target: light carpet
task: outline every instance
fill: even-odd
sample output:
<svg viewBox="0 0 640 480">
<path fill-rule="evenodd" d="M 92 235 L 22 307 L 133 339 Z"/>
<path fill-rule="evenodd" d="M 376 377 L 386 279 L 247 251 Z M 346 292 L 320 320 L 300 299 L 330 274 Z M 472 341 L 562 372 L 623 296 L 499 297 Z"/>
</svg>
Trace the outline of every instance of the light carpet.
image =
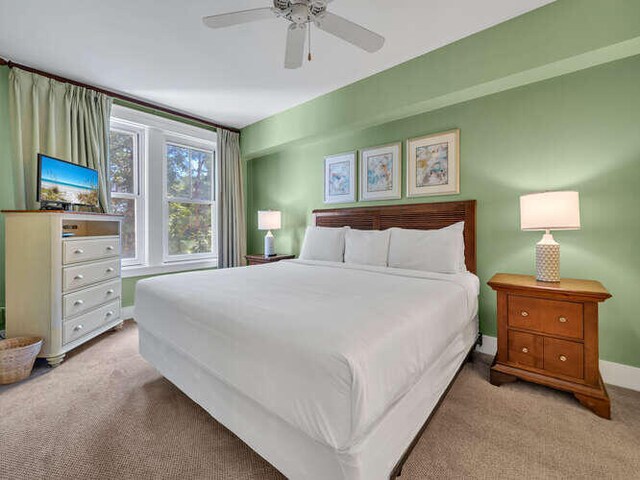
<svg viewBox="0 0 640 480">
<path fill-rule="evenodd" d="M 40 363 L 30 380 L 12 386 L 0 387 L 0 479 L 157 479 L 170 478 L 195 479 L 283 479 L 276 470 L 165 379 L 137 353 L 137 327 L 128 321 L 122 331 L 105 334 L 72 353 L 59 368 L 52 370 Z M 561 479 L 604 478 L 619 479 L 640 478 L 640 393 L 610 386 L 613 421 L 601 419 L 579 405 L 570 395 L 522 382 L 496 387 L 487 383 L 489 357 L 479 354 L 463 370 L 405 465 L 401 480 L 443 478 L 468 479 Z"/>
</svg>

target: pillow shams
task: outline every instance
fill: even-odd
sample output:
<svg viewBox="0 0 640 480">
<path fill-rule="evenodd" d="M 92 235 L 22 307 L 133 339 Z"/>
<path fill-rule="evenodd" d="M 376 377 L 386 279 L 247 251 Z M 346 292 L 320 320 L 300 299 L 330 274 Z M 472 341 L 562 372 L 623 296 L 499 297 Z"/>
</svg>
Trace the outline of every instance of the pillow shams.
<svg viewBox="0 0 640 480">
<path fill-rule="evenodd" d="M 390 267 L 434 272 L 445 273 L 458 273 L 466 271 L 464 252 L 464 222 L 459 222 L 448 227 L 437 230 L 419 230 L 395 228 L 391 228 L 388 263 Z"/>
<path fill-rule="evenodd" d="M 380 231 L 376 230 L 360 230 L 350 229 L 346 232 L 345 241 L 345 252 L 344 259 L 345 263 L 379 266 L 387 266 L 387 261 L 389 248 L 390 234 L 389 230 Z"/>
<path fill-rule="evenodd" d="M 344 262 L 345 240 L 345 234 L 349 227 L 334 228 L 324 227 L 308 226 L 306 230 L 304 239 L 299 258 L 305 260 L 312 260 Z"/>
</svg>

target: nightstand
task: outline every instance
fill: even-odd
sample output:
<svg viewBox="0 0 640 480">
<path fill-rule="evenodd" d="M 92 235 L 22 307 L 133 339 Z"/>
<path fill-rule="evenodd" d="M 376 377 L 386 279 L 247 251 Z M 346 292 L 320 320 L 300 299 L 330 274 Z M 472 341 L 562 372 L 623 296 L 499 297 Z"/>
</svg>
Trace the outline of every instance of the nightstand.
<svg viewBox="0 0 640 480">
<path fill-rule="evenodd" d="M 272 256 L 266 257 L 262 254 L 250 254 L 245 256 L 248 266 L 255 265 L 277 262 L 283 260 L 294 259 L 296 255 L 278 254 Z"/>
<path fill-rule="evenodd" d="M 610 401 L 599 371 L 598 338 L 598 304 L 612 296 L 598 281 L 566 279 L 556 283 L 539 282 L 532 276 L 499 273 L 487 283 L 497 292 L 498 351 L 490 371 L 490 382 L 497 386 L 520 379 L 571 392 L 579 402 L 603 418 L 610 419 Z"/>
</svg>

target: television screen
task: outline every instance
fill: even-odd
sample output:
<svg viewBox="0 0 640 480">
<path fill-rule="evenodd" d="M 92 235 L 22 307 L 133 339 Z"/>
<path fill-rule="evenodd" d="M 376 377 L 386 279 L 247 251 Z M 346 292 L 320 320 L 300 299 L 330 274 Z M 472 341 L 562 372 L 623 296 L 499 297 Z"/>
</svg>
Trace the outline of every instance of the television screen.
<svg viewBox="0 0 640 480">
<path fill-rule="evenodd" d="M 98 206 L 98 171 L 41 154 L 38 154 L 39 171 L 38 186 L 38 202 L 56 202 L 67 204 Z"/>
</svg>

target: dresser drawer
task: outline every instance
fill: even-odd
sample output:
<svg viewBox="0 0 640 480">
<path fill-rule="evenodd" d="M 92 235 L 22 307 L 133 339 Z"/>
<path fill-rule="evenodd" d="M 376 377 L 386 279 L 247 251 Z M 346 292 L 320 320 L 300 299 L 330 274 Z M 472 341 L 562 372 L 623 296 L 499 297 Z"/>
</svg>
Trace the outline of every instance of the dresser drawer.
<svg viewBox="0 0 640 480">
<path fill-rule="evenodd" d="M 119 298 L 121 294 L 121 281 L 118 279 L 113 281 L 96 286 L 87 288 L 74 293 L 64 295 L 63 300 L 63 314 L 65 318 L 80 314 L 105 303 Z"/>
<path fill-rule="evenodd" d="M 84 240 L 65 240 L 63 247 L 63 264 L 70 264 L 118 256 L 120 255 L 120 242 L 119 237 Z"/>
<path fill-rule="evenodd" d="M 580 303 L 560 301 L 514 295 L 509 295 L 508 302 L 508 320 L 509 326 L 533 331 L 579 339 L 583 339 L 583 305 Z"/>
<path fill-rule="evenodd" d="M 508 361 L 515 364 L 538 368 L 543 368 L 543 337 L 537 335 L 521 332 L 513 331 L 509 331 L 508 336 Z"/>
<path fill-rule="evenodd" d="M 564 375 L 579 379 L 584 379 L 584 349 L 581 343 L 552 338 L 544 338 L 544 368 L 547 372 Z"/>
<path fill-rule="evenodd" d="M 63 291 L 66 292 L 104 281 L 119 277 L 120 273 L 120 258 L 116 259 L 84 265 L 63 268 Z"/>
<path fill-rule="evenodd" d="M 120 318 L 120 301 L 115 301 L 67 321 L 63 322 L 63 345 L 71 342 L 89 333 L 99 327 Z"/>
</svg>

